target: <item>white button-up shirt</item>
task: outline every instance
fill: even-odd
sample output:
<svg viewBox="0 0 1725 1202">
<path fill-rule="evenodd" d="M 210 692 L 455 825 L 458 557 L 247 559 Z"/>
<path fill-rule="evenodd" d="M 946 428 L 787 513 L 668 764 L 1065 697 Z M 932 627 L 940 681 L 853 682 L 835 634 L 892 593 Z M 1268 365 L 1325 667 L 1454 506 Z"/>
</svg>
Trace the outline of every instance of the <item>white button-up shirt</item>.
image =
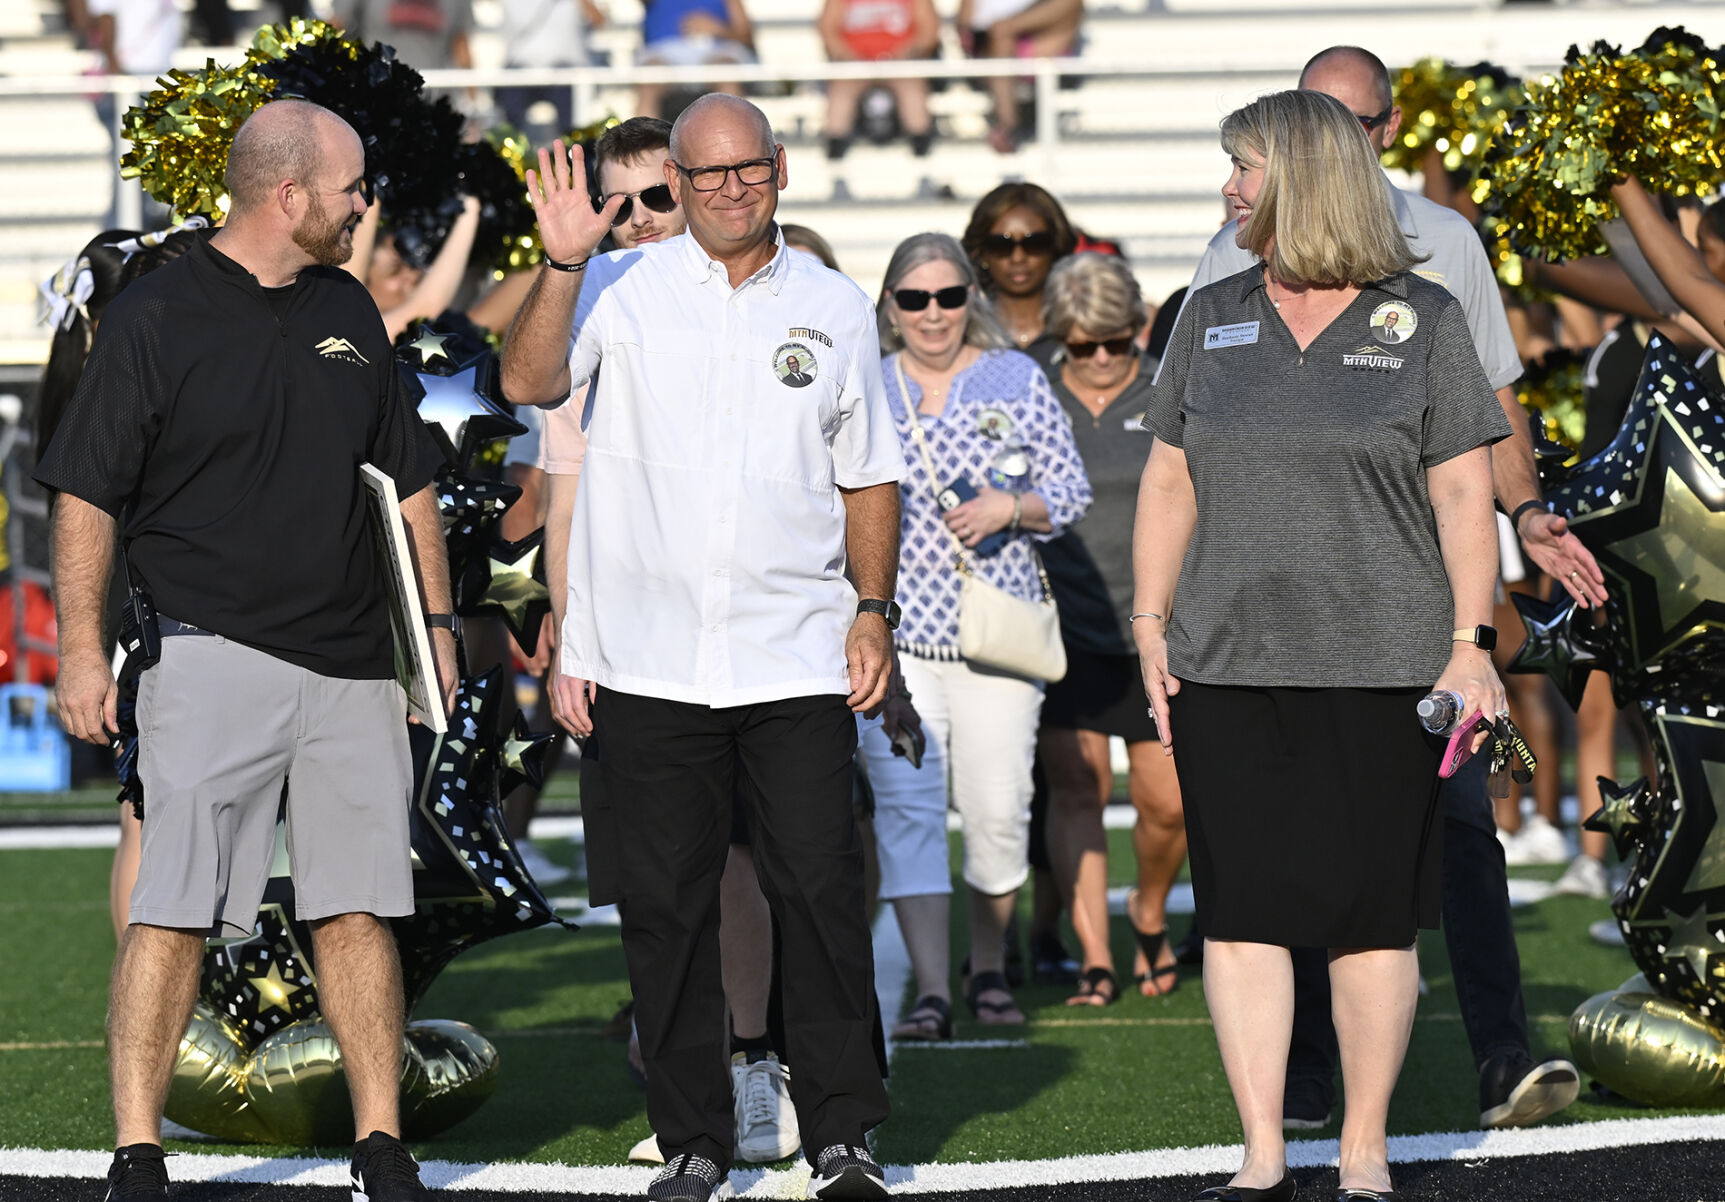
<svg viewBox="0 0 1725 1202">
<path fill-rule="evenodd" d="M 571 524 L 560 670 L 619 692 L 720 707 L 851 691 L 843 644 L 855 616 L 856 593 L 845 577 L 845 509 L 839 490 L 896 482 L 905 463 L 884 395 L 874 308 L 854 282 L 781 245 L 772 261 L 733 290 L 724 267 L 686 235 L 591 260 L 577 307 L 569 359 L 575 391 L 592 379 L 587 448 Z"/>
</svg>

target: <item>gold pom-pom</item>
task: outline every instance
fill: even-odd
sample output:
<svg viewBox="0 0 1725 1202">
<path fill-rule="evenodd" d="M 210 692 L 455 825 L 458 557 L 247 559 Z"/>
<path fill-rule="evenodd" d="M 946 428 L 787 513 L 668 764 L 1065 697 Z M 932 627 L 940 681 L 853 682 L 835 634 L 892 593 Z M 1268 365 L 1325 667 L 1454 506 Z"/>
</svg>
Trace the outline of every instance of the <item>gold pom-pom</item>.
<svg viewBox="0 0 1725 1202">
<path fill-rule="evenodd" d="M 489 129 L 483 138 L 511 168 L 522 185 L 522 196 L 525 197 L 525 171 L 537 166 L 536 149 L 525 134 L 511 125 L 504 124 Z M 509 274 L 537 266 L 544 256 L 536 228 L 509 238 L 494 265 L 494 278 L 500 279 Z M 591 168 L 593 145 L 604 132 L 621 122 L 613 113 L 603 118 L 570 131 L 563 136 L 565 146 L 579 144 L 587 148 L 587 162 Z"/>
<path fill-rule="evenodd" d="M 1608 190 L 1616 177 L 1634 173 L 1654 192 L 1683 195 L 1710 190 L 1725 179 L 1725 148 L 1721 136 L 1721 101 L 1725 96 L 1725 54 L 1709 51 L 1681 31 L 1664 30 L 1629 55 L 1601 43 L 1585 56 L 1573 49 L 1561 75 L 1526 84 L 1526 103 L 1512 116 L 1487 153 L 1487 167 L 1472 191 L 1476 202 L 1493 205 L 1502 213 L 1516 250 L 1561 260 L 1607 252 L 1597 224 L 1618 215 Z"/>
<path fill-rule="evenodd" d="M 1410 172 L 1422 169 L 1428 152 L 1436 150 L 1446 171 L 1476 174 L 1484 162 L 1486 147 L 1522 99 L 1520 83 L 1500 69 L 1485 63 L 1463 68 L 1436 58 L 1426 58 L 1399 73 L 1395 86 L 1395 99 L 1402 113 L 1401 131 L 1384 156 L 1385 166 Z"/>
<path fill-rule="evenodd" d="M 350 57 L 357 57 L 358 45 L 344 38 L 340 30 L 321 20 L 296 17 L 285 23 L 262 26 L 254 36 L 247 58 L 254 63 L 284 58 L 295 46 L 329 42 L 339 43 L 348 46 Z"/>
<path fill-rule="evenodd" d="M 1540 419 L 1546 438 L 1576 451 L 1581 446 L 1585 432 L 1585 358 L 1565 348 L 1556 348 L 1528 366 L 1526 372 L 1516 385 L 1517 398 L 1526 410 Z"/>
<path fill-rule="evenodd" d="M 127 111 L 123 120 L 124 135 L 132 144 L 119 161 L 123 178 L 136 178 L 151 196 L 172 208 L 176 222 L 195 214 L 214 218 L 228 210 L 228 198 L 224 178 L 228 148 L 237 129 L 272 93 L 274 82 L 256 75 L 250 63 L 235 67 L 218 66 L 212 59 L 198 72 L 173 69 L 157 82 L 160 86 Z"/>
</svg>

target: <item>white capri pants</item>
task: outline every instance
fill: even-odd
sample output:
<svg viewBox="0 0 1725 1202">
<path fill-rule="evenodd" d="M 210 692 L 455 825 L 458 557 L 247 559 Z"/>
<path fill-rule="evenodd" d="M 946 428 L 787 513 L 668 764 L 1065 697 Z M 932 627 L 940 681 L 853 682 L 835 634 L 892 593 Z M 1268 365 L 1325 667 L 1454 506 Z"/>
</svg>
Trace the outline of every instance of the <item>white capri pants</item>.
<svg viewBox="0 0 1725 1202">
<path fill-rule="evenodd" d="M 963 875 L 968 886 L 988 895 L 1004 894 L 1021 886 L 1028 877 L 1028 836 L 1034 747 L 1043 695 L 1042 683 L 957 661 L 936 661 L 900 654 L 900 668 L 928 741 L 921 769 L 894 753 L 879 719 L 860 721 L 859 742 L 875 798 L 874 826 L 881 877 L 881 900 L 952 892 L 946 822 L 949 776 L 952 803 L 962 819 L 964 848 Z"/>
</svg>

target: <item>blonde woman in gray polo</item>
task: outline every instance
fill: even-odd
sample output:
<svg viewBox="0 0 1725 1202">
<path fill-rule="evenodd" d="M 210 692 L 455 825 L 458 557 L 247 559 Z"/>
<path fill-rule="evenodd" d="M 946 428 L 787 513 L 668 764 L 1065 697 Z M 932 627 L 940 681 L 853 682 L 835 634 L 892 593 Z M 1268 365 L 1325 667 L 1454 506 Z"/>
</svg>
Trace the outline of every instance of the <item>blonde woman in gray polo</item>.
<svg viewBox="0 0 1725 1202">
<path fill-rule="evenodd" d="M 1296 1192 L 1285 1165 L 1282 1097 L 1295 994 L 1289 947 L 1327 947 L 1347 1105 L 1340 1143 L 1340 1200 L 1392 1198 L 1384 1125 L 1417 1000 L 1416 930 L 1436 926 L 1441 842 L 1435 795 L 1442 742 L 1422 730 L 1414 704 L 1432 687 L 1460 692 L 1467 712 L 1501 713 L 1505 696 L 1486 649 L 1497 562 L 1489 446 L 1510 434 L 1455 299 L 1418 275 L 1359 120 L 1335 98 L 1311 91 L 1264 96 L 1222 122 L 1222 143 L 1234 166 L 1223 192 L 1236 216 L 1237 239 L 1263 263 L 1194 293 L 1172 338 L 1144 423 L 1155 436 L 1140 491 L 1136 523 L 1133 633 L 1163 745 L 1173 754 L 1183 796 L 1209 1006 L 1246 1139 L 1241 1172 L 1199 1197 L 1244 1202 L 1284 1202 Z"/>
</svg>

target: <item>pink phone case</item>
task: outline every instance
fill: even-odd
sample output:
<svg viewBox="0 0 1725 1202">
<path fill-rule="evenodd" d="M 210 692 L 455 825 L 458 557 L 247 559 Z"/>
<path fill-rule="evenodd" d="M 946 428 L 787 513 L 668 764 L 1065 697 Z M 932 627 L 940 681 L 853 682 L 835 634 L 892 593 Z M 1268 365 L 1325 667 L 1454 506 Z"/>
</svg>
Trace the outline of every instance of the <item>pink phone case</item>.
<svg viewBox="0 0 1725 1202">
<path fill-rule="evenodd" d="M 1439 771 L 1439 779 L 1449 779 L 1473 756 L 1473 740 L 1484 720 L 1483 711 L 1476 711 L 1463 721 L 1451 736 L 1441 759 Z"/>
</svg>

